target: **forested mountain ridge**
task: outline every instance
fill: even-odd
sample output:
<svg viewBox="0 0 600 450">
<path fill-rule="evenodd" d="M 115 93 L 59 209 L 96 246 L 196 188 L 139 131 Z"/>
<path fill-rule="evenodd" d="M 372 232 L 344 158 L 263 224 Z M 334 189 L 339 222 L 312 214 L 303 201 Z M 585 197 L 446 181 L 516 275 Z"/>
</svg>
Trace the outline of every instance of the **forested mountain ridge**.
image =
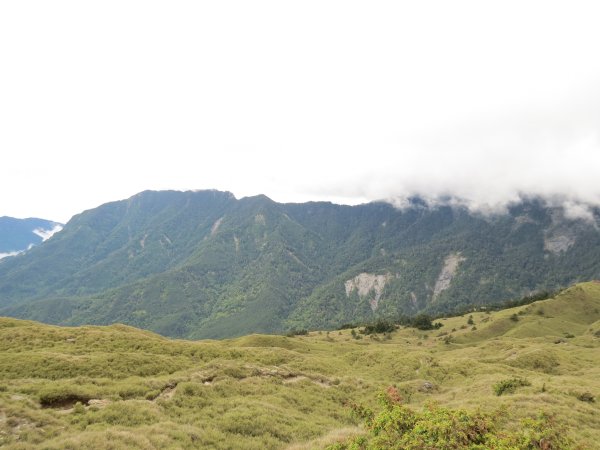
<svg viewBox="0 0 600 450">
<path fill-rule="evenodd" d="M 487 217 L 456 206 L 428 206 L 422 199 L 414 199 L 402 210 L 382 201 L 352 207 L 324 202 L 281 204 L 262 196 L 238 199 L 224 191 L 145 191 L 127 200 L 109 203 L 75 216 L 58 235 L 24 255 L 0 262 L 0 314 L 61 324 L 103 324 L 122 322 L 172 336 L 196 338 L 237 336 L 254 332 L 278 332 L 293 328 L 332 328 L 346 322 L 364 321 L 378 316 L 453 311 L 469 305 L 503 301 L 533 292 L 600 277 L 600 212 L 593 210 L 594 220 L 569 219 L 560 207 L 549 207 L 537 198 L 512 205 L 506 213 Z"/>
</svg>

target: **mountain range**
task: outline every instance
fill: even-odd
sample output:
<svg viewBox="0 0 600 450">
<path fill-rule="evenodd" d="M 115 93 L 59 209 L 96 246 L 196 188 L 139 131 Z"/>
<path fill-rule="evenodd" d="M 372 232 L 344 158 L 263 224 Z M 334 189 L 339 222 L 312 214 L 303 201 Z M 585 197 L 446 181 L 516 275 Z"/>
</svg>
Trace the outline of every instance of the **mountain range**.
<svg viewBox="0 0 600 450">
<path fill-rule="evenodd" d="M 58 234 L 22 255 L 0 261 L 0 315 L 66 325 L 124 323 L 174 337 L 199 338 L 222 338 L 259 332 L 274 333 L 294 329 L 332 329 L 341 325 L 401 315 L 453 313 L 474 305 L 481 306 L 600 277 L 600 210 L 591 208 L 589 218 L 572 218 L 560 207 L 552 207 L 535 197 L 509 206 L 506 212 L 484 215 L 460 206 L 432 205 L 417 197 L 401 208 L 382 202 L 351 206 L 320 202 L 280 204 L 263 195 L 236 199 L 230 192 L 211 191 L 145 191 L 126 200 L 109 203 L 74 216 Z"/>
</svg>

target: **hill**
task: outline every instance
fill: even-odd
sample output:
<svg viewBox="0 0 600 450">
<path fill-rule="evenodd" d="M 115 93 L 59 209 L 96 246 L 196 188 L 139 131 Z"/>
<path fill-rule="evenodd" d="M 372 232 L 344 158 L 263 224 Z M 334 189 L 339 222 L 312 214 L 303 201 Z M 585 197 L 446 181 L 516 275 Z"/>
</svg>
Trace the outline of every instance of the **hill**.
<svg viewBox="0 0 600 450">
<path fill-rule="evenodd" d="M 0 259 L 18 254 L 42 242 L 61 229 L 63 225 L 56 222 L 36 218 L 20 219 L 5 216 L 0 218 Z"/>
<path fill-rule="evenodd" d="M 552 299 L 501 311 L 485 311 L 440 320 L 442 328 L 426 331 L 403 327 L 391 333 L 367 336 L 354 329 L 331 332 L 312 332 L 305 336 L 250 335 L 231 340 L 194 342 L 169 339 L 123 325 L 73 327 L 59 327 L 8 318 L 0 319 L 0 446 L 9 449 L 77 449 L 81 448 L 146 449 L 240 448 L 249 449 L 304 449 L 321 448 L 367 434 L 349 405 L 375 409 L 377 393 L 393 385 L 408 409 L 417 412 L 433 401 L 446 408 L 501 415 L 496 425 L 507 432 L 517 429 L 521 419 L 537 417 L 541 412 L 552 417 L 550 424 L 558 430 L 568 427 L 563 437 L 573 440 L 573 446 L 551 448 L 594 448 L 600 438 L 600 409 L 594 399 L 600 391 L 600 282 L 575 285 Z"/>
<path fill-rule="evenodd" d="M 487 217 L 456 206 L 429 206 L 417 197 L 402 210 L 386 203 L 346 206 L 327 203 L 279 204 L 264 196 L 237 199 L 230 193 L 215 191 L 183 192 L 145 192 L 126 200 L 110 203 L 77 215 L 55 237 L 20 257 L 0 261 L 0 314 L 64 325 L 124 323 L 170 336 L 193 338 L 219 338 L 306 328 L 332 329 L 344 323 L 423 312 L 438 314 L 461 310 L 470 305 L 481 305 L 600 277 L 600 232 L 595 222 L 571 218 L 560 208 L 552 208 L 535 199 L 515 204 L 506 213 Z M 594 209 L 596 223 L 600 218 L 600 212 Z"/>
</svg>

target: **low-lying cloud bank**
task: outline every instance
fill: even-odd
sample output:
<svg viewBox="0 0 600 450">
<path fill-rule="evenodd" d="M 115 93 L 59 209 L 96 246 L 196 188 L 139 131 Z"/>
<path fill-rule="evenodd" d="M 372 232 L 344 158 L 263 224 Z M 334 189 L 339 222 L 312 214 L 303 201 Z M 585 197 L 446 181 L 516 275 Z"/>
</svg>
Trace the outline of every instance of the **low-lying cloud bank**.
<svg viewBox="0 0 600 450">
<path fill-rule="evenodd" d="M 38 236 L 42 239 L 42 242 L 44 242 L 63 229 L 63 225 L 59 224 L 55 224 L 51 229 L 35 228 L 37 229 L 32 230 L 32 233 Z M 32 243 L 25 249 L 16 250 L 8 252 L 0 252 L 0 260 L 9 257 L 18 255 L 34 247 L 36 244 Z"/>
<path fill-rule="evenodd" d="M 403 209 L 415 204 L 415 199 L 418 198 L 429 207 L 449 206 L 465 208 L 472 212 L 490 216 L 508 213 L 509 207 L 524 202 L 536 201 L 541 203 L 547 207 L 562 209 L 564 218 L 570 220 L 581 220 L 594 224 L 600 222 L 600 206 L 596 203 L 588 203 L 565 198 L 558 196 L 547 197 L 526 195 L 524 194 L 518 195 L 514 200 L 499 202 L 493 204 L 487 203 L 477 203 L 469 199 L 452 196 L 429 196 L 416 193 L 411 196 L 405 196 L 382 199 L 398 208 Z"/>
<path fill-rule="evenodd" d="M 23 252 L 24 251 L 14 251 L 10 252 L 0 253 L 0 260 L 7 257 L 15 256 Z"/>
<path fill-rule="evenodd" d="M 451 122 L 445 127 L 418 132 L 399 138 L 392 149 L 349 154 L 338 160 L 338 171 L 330 171 L 324 183 L 317 183 L 306 191 L 325 199 L 324 191 L 340 201 L 356 202 L 383 199 L 402 207 L 410 197 L 418 196 L 433 204 L 446 203 L 459 204 L 475 211 L 490 212 L 502 212 L 509 205 L 527 198 L 541 198 L 549 205 L 564 207 L 566 216 L 592 220 L 591 206 L 600 206 L 600 95 L 595 91 L 587 91 L 564 101 L 558 99 L 542 105 L 501 114 L 483 114 L 481 118 L 475 117 L 468 121 Z M 352 171 L 357 161 L 361 161 L 358 170 Z"/>
</svg>

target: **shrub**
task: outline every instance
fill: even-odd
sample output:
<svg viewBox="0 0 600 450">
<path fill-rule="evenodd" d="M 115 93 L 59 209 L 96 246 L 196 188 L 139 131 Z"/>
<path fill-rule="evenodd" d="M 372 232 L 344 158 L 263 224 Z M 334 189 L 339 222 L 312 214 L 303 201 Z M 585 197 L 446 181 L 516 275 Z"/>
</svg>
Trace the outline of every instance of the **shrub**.
<svg viewBox="0 0 600 450">
<path fill-rule="evenodd" d="M 367 324 L 361 332 L 361 333 L 366 334 L 388 333 L 392 332 L 396 330 L 396 326 L 393 322 L 381 319 L 380 319 L 375 322 L 371 324 Z"/>
<path fill-rule="evenodd" d="M 80 402 L 77 402 L 74 406 L 73 413 L 76 414 L 81 414 L 85 413 L 85 409 L 84 405 Z"/>
<path fill-rule="evenodd" d="M 518 322 L 519 320 L 519 318 L 517 314 L 513 314 L 510 316 L 510 320 L 515 321 L 513 322 Z"/>
<path fill-rule="evenodd" d="M 364 420 L 370 435 L 357 437 L 328 447 L 329 450 L 357 450 L 402 449 L 411 450 L 434 449 L 442 450 L 461 449 L 488 449 L 503 450 L 526 449 L 557 449 L 570 448 L 572 443 L 566 436 L 566 429 L 563 425 L 556 423 L 552 417 L 543 414 L 534 419 L 526 419 L 521 422 L 521 427 L 515 431 L 506 431 L 499 427 L 504 416 L 500 414 L 473 413 L 465 410 L 440 407 L 432 403 L 422 411 L 415 411 L 402 404 L 402 399 L 395 388 L 390 388 L 384 393 L 380 394 L 379 401 L 382 410 L 377 414 L 370 409 L 357 405 L 352 405 L 353 413 Z"/>
<path fill-rule="evenodd" d="M 529 386 L 532 384 L 528 380 L 520 378 L 513 378 L 509 379 L 502 380 L 495 384 L 493 386 L 494 393 L 499 397 L 505 393 L 514 393 L 518 387 Z"/>
<path fill-rule="evenodd" d="M 434 328 L 431 317 L 425 314 L 421 314 L 416 316 L 411 320 L 410 326 L 411 326 L 420 330 L 430 330 Z"/>
<path fill-rule="evenodd" d="M 595 398 L 594 395 L 589 392 L 584 392 L 577 395 L 577 399 L 584 402 L 594 403 L 595 402 Z"/>
<path fill-rule="evenodd" d="M 298 329 L 293 329 L 289 331 L 286 334 L 287 337 L 291 337 L 299 335 L 308 335 L 308 330 L 306 329 L 302 329 L 296 330 Z"/>
</svg>

